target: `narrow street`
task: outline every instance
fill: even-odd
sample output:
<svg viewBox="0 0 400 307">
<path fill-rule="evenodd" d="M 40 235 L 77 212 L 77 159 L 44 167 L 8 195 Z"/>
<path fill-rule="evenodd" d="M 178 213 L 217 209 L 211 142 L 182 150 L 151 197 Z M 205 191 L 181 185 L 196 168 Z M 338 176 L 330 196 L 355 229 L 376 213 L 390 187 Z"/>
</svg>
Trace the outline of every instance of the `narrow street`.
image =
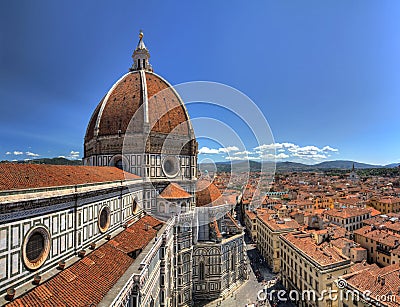
<svg viewBox="0 0 400 307">
<path fill-rule="evenodd" d="M 239 307 L 252 306 L 253 303 L 256 306 L 272 306 L 268 303 L 258 301 L 258 293 L 263 290 L 268 281 L 274 280 L 278 275 L 273 274 L 264 261 L 254 243 L 252 243 L 246 235 L 247 252 L 250 264 L 249 267 L 249 280 L 237 290 L 228 297 L 222 300 L 217 300 L 205 305 L 209 307 L 219 306 L 224 307 L 231 307 L 235 306 Z M 281 304 L 277 304 L 276 306 L 295 306 L 287 302 L 282 302 Z M 281 289 L 282 287 L 278 284 L 271 288 L 274 289 Z"/>
</svg>

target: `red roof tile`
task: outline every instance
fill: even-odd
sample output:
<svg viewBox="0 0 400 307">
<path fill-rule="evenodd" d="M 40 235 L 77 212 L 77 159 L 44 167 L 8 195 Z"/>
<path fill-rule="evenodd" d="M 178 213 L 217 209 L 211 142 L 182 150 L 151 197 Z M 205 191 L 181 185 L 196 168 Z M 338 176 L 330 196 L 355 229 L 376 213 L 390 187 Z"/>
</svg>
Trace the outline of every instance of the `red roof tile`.
<svg viewBox="0 0 400 307">
<path fill-rule="evenodd" d="M 128 256 L 128 252 L 143 248 L 157 235 L 157 231 L 154 227 L 163 223 L 150 216 L 145 216 L 125 230 L 90 254 L 29 292 L 16 299 L 8 304 L 9 307 L 24 306 L 26 307 L 31 306 L 89 306 L 91 303 L 97 305 L 135 260 Z M 150 226 L 146 228 L 146 223 Z"/>
<path fill-rule="evenodd" d="M 170 183 L 162 192 L 159 196 L 166 199 L 183 199 L 193 197 L 189 193 L 185 191 L 182 187 L 175 183 Z"/>
<path fill-rule="evenodd" d="M 207 180 L 201 179 L 197 181 L 196 186 L 196 205 L 197 207 L 206 206 L 219 205 L 223 203 L 222 195 L 218 188 L 211 182 Z"/>
<path fill-rule="evenodd" d="M 119 181 L 127 179 L 135 179 L 140 177 L 130 173 L 121 170 L 115 167 L 78 166 L 54 165 L 32 164 L 0 163 L 0 191 L 8 190 L 41 188 L 61 186 L 66 186 L 93 183 Z"/>
<path fill-rule="evenodd" d="M 93 138 L 96 123 L 99 119 L 99 135 L 117 135 L 119 130 L 124 134 L 128 128 L 129 124 L 134 116 L 133 126 L 129 128 L 136 132 L 143 131 L 143 97 L 142 93 L 143 85 L 138 71 L 128 72 L 114 87 L 109 93 L 106 102 L 104 97 L 95 110 L 89 123 L 84 141 L 86 142 Z M 146 71 L 145 74 L 147 89 L 150 127 L 152 132 L 156 132 L 168 134 L 171 133 L 183 135 L 190 135 L 189 119 L 184 106 L 179 97 L 167 82 L 154 73 Z M 101 115 L 100 113 L 101 105 L 105 102 Z"/>
</svg>

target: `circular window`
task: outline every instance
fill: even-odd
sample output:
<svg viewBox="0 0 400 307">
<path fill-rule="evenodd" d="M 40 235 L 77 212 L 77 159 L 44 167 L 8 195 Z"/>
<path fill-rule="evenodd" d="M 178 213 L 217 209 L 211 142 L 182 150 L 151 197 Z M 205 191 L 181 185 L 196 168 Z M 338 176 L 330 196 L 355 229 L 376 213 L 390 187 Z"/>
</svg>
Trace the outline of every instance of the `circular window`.
<svg viewBox="0 0 400 307">
<path fill-rule="evenodd" d="M 164 157 L 163 166 L 163 170 L 166 176 L 169 177 L 176 177 L 179 171 L 179 161 L 177 157 L 173 156 L 169 156 L 165 158 Z"/>
<path fill-rule="evenodd" d="M 118 154 L 120 155 L 117 155 L 113 156 L 109 163 L 109 166 L 113 166 L 118 168 L 122 170 L 126 170 L 129 169 L 129 162 L 127 158 L 122 155 Z"/>
<path fill-rule="evenodd" d="M 109 207 L 103 207 L 100 212 L 99 214 L 98 225 L 101 232 L 103 233 L 107 231 L 110 225 L 110 211 Z"/>
<path fill-rule="evenodd" d="M 39 226 L 30 230 L 27 234 L 24 241 L 23 248 L 23 259 L 24 263 L 28 269 L 33 270 L 38 269 L 46 260 L 50 250 L 50 235 L 47 229 L 43 226 Z"/>
<path fill-rule="evenodd" d="M 123 170 L 124 168 L 122 159 L 119 160 L 118 159 L 115 163 L 115 166 L 120 169 Z"/>
</svg>

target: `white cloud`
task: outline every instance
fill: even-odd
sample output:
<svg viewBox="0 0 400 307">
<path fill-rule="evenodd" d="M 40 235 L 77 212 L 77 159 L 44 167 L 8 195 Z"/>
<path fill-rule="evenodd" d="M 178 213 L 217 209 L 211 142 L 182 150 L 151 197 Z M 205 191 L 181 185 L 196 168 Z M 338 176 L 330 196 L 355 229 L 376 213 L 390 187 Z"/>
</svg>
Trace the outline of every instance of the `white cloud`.
<svg viewBox="0 0 400 307">
<path fill-rule="evenodd" d="M 326 151 L 338 152 L 338 149 L 330 147 L 331 146 L 327 146 L 323 147 L 324 148 L 321 150 Z"/>
<path fill-rule="evenodd" d="M 276 155 L 276 159 L 284 159 L 289 158 L 289 155 L 288 155 L 284 153 L 278 153 L 280 154 Z"/>
<path fill-rule="evenodd" d="M 252 154 L 252 152 L 245 150 L 246 151 L 241 151 L 233 153 L 235 155 L 248 155 Z"/>
<path fill-rule="evenodd" d="M 69 155 L 68 158 L 73 159 L 79 159 L 79 153 L 78 151 L 74 151 L 72 150 Z"/>
<path fill-rule="evenodd" d="M 219 153 L 218 149 L 213 149 L 206 147 L 202 147 L 201 149 L 200 147 L 199 154 L 217 154 Z"/>
<path fill-rule="evenodd" d="M 227 146 L 229 147 L 224 147 L 217 149 L 210 148 L 206 147 L 202 147 L 199 151 L 199 154 L 213 154 L 228 153 L 239 150 L 239 148 L 235 146 Z"/>
<path fill-rule="evenodd" d="M 290 158 L 295 158 L 299 160 L 313 160 L 318 161 L 329 158 L 332 152 L 338 153 L 339 150 L 328 145 L 321 148 L 314 145 L 308 145 L 302 147 L 296 144 L 292 143 L 285 142 L 283 143 L 277 143 L 265 144 L 258 146 L 254 148 L 255 152 L 260 155 L 261 159 L 270 160 L 278 160 Z M 276 151 L 279 154 L 275 154 Z"/>
<path fill-rule="evenodd" d="M 12 153 L 8 151 L 9 152 L 4 153 L 7 155 L 11 155 Z"/>
<path fill-rule="evenodd" d="M 245 160 L 245 159 L 244 157 L 232 156 L 228 156 L 224 158 L 227 160 L 234 161 Z"/>
<path fill-rule="evenodd" d="M 265 154 L 260 155 L 260 158 L 264 160 L 279 160 L 289 158 L 289 155 L 288 155 L 284 153 L 280 153 L 277 155 L 269 153 L 265 153 Z"/>
<path fill-rule="evenodd" d="M 338 154 L 339 150 L 328 145 L 321 148 L 317 146 L 313 145 L 301 146 L 294 143 L 285 142 L 281 143 L 263 144 L 253 148 L 253 152 L 248 150 L 240 151 L 238 147 L 234 146 L 229 146 L 224 148 L 214 149 L 206 147 L 202 147 L 199 151 L 200 154 L 216 154 L 227 153 L 233 155 L 225 157 L 226 160 L 234 161 L 235 160 L 278 160 L 289 159 L 310 161 L 320 161 L 329 158 L 333 152 Z"/>
<path fill-rule="evenodd" d="M 235 146 L 227 146 L 229 147 L 219 148 L 218 150 L 219 152 L 224 153 L 228 153 L 234 151 L 239 151 L 239 148 Z"/>
<path fill-rule="evenodd" d="M 34 157 L 38 157 L 41 155 L 27 151 L 25 154 L 28 156 Z"/>
<path fill-rule="evenodd" d="M 20 151 L 14 151 L 13 154 L 16 155 L 21 155 L 24 153 Z"/>
<path fill-rule="evenodd" d="M 59 158 L 66 158 L 66 156 L 61 155 L 59 156 L 57 157 Z"/>
</svg>

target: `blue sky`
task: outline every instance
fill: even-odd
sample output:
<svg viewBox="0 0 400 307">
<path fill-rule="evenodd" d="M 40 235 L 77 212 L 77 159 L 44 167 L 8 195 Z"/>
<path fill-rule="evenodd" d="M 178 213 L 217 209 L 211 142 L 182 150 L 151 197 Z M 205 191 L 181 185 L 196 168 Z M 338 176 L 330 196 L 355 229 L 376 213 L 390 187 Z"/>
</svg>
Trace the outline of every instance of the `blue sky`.
<svg viewBox="0 0 400 307">
<path fill-rule="evenodd" d="M 282 159 L 310 163 L 326 160 L 345 159 L 381 164 L 400 161 L 400 2 L 394 1 L 199 1 L 195 3 L 186 1 L 0 1 L 0 159 L 27 159 L 37 155 L 41 157 L 67 156 L 73 158 L 81 157 L 86 126 L 93 110 L 108 89 L 131 65 L 131 54 L 137 43 L 138 29 L 144 29 L 145 41 L 151 53 L 151 62 L 155 71 L 174 84 L 198 80 L 215 81 L 234 87 L 250 97 L 263 113 L 271 128 L 276 143 L 275 148 Z M 217 143 L 200 140 L 200 147 L 206 147 L 212 151 L 203 150 L 200 158 L 227 159 L 226 152 L 219 152 Z M 188 107 L 192 118 L 208 115 L 210 110 L 193 105 Z M 249 145 L 248 150 L 254 154 L 257 150 L 254 145 Z M 212 112 L 218 118 L 219 110 Z M 222 144 L 233 147 L 237 144 Z"/>
</svg>

